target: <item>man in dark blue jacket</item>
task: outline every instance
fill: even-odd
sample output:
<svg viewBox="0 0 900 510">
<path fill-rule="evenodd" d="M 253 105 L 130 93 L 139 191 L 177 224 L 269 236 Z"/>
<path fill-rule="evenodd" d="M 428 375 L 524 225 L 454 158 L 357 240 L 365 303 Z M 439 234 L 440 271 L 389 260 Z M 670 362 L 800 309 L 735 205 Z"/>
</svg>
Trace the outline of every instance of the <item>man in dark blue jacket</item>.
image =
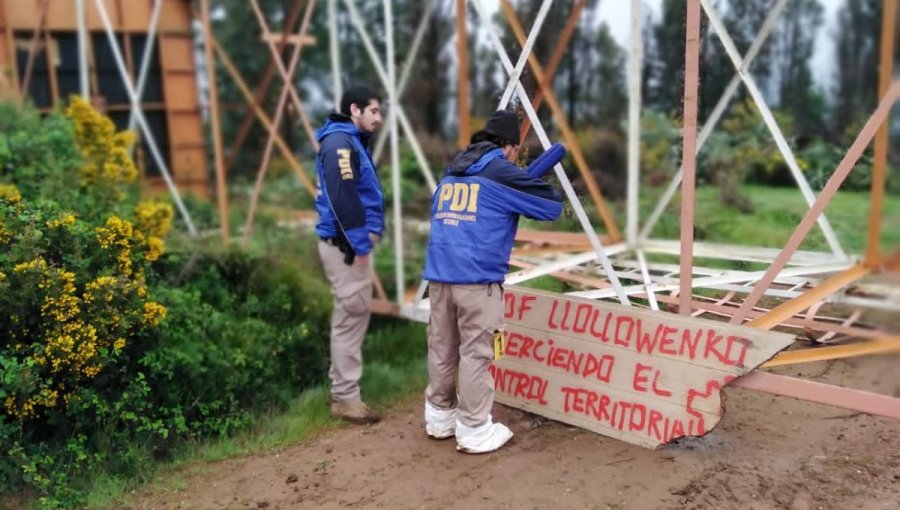
<svg viewBox="0 0 900 510">
<path fill-rule="evenodd" d="M 505 425 L 491 421 L 495 387 L 488 368 L 494 357 L 493 338 L 503 330 L 503 283 L 520 215 L 537 220 L 555 220 L 562 211 L 561 195 L 547 183 L 513 164 L 519 148 L 519 123 L 515 112 L 500 110 L 492 115 L 483 130 L 475 134 L 470 145 L 451 159 L 433 197 L 430 239 L 427 250 L 424 278 L 429 281 L 430 317 L 428 329 L 428 353 L 429 383 L 425 393 L 426 434 L 435 438 L 457 437 L 457 450 L 468 453 L 485 453 L 502 447 L 514 435 Z"/>
<path fill-rule="evenodd" d="M 369 138 L 381 125 L 380 97 L 369 87 L 355 87 L 347 90 L 341 100 L 340 113 L 333 113 L 316 135 L 320 148 L 316 160 L 317 180 L 316 209 L 319 217 L 316 229 L 319 238 L 318 251 L 334 295 L 330 342 L 331 414 L 354 423 L 373 423 L 381 417 L 361 400 L 359 383 L 362 373 L 362 344 L 371 317 L 372 277 L 370 255 L 374 245 L 382 235 L 384 226 L 383 193 L 368 148 Z"/>
</svg>

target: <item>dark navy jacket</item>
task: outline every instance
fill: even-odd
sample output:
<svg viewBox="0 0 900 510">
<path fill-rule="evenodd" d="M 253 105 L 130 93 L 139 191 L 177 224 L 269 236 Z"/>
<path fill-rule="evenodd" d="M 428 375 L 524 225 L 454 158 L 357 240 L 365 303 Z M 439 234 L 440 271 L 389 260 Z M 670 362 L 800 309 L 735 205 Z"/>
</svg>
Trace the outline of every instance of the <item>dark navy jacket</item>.
<svg viewBox="0 0 900 510">
<path fill-rule="evenodd" d="M 519 215 L 538 220 L 555 220 L 562 211 L 561 195 L 547 183 L 530 175 L 504 158 L 501 149 L 491 142 L 480 142 L 470 146 L 451 160 L 433 197 L 430 238 L 427 250 L 424 278 L 430 281 L 456 284 L 501 283 L 508 270 L 508 260 L 517 229 Z"/>
<path fill-rule="evenodd" d="M 357 255 L 368 255 L 373 249 L 368 233 L 373 233 L 381 237 L 384 229 L 383 194 L 367 145 L 368 135 L 353 124 L 348 116 L 333 113 L 315 136 L 320 145 L 316 162 L 317 180 L 316 208 L 319 218 L 315 231 L 322 238 L 336 238 L 345 237 Z"/>
</svg>

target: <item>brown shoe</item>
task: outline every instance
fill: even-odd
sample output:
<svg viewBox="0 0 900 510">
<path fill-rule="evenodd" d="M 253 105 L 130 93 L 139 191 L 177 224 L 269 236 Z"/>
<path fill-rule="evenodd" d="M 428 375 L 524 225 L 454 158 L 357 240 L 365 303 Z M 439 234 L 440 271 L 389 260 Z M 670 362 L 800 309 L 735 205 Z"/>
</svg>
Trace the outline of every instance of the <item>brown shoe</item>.
<svg viewBox="0 0 900 510">
<path fill-rule="evenodd" d="M 381 418 L 380 414 L 361 401 L 333 401 L 330 408 L 331 416 L 335 418 L 339 418 L 355 424 L 368 424 L 378 422 Z"/>
</svg>

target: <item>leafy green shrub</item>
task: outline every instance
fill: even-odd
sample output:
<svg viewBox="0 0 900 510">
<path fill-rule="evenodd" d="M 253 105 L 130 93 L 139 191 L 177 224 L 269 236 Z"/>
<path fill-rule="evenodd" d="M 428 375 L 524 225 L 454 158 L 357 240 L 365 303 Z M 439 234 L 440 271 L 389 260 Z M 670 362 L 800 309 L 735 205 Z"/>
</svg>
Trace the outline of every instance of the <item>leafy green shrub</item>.
<svg viewBox="0 0 900 510">
<path fill-rule="evenodd" d="M 1 426 L 0 447 L 5 453 L 0 471 L 0 487 L 28 484 L 44 495 L 40 501 L 47 507 L 77 503 L 77 492 L 70 486 L 72 474 L 89 470 L 102 458 L 92 444 L 95 429 L 128 423 L 133 431 L 155 433 L 162 432 L 145 414 L 147 400 L 134 399 L 135 393 L 149 394 L 149 387 L 138 373 L 121 378 L 129 353 L 140 351 L 140 340 L 156 329 L 167 309 L 151 299 L 145 276 L 164 248 L 162 239 L 171 223 L 171 207 L 159 204 L 143 204 L 124 218 L 115 213 L 128 206 L 106 196 L 98 205 L 96 193 L 122 197 L 137 173 L 122 167 L 128 139 L 113 132 L 110 122 L 80 100 L 74 100 L 66 118 L 55 114 L 43 121 L 27 110 L 20 115 L 4 107 L 15 119 L 0 126 L 0 144 L 9 149 L 2 157 L 3 179 L 8 183 L 0 185 L 0 365 L 4 368 L 0 384 Z M 63 185 L 69 172 L 82 176 L 82 186 Z M 31 137 L 22 131 L 33 129 L 41 135 Z"/>
<path fill-rule="evenodd" d="M 190 435 L 223 435 L 249 423 L 255 411 L 283 404 L 300 390 L 323 381 L 327 367 L 330 297 L 322 281 L 303 273 L 299 266 L 234 250 L 221 254 L 205 254 L 193 260 L 193 270 L 182 276 L 178 288 L 172 286 L 160 287 L 159 299 L 170 311 L 153 340 L 155 346 L 139 361 L 154 387 L 167 388 L 167 393 L 157 396 L 157 402 L 170 413 L 169 421 L 188 423 Z M 165 275 L 182 269 L 177 255 L 164 262 L 159 271 Z"/>
<path fill-rule="evenodd" d="M 225 435 L 252 422 L 256 412 L 283 405 L 298 391 L 324 380 L 327 364 L 330 293 L 322 280 L 303 268 L 310 263 L 266 246 L 254 251 L 228 250 L 172 239 L 181 252 L 165 253 L 164 236 L 176 221 L 169 203 L 137 201 L 134 168 L 127 154 L 130 135 L 115 132 L 110 121 L 76 98 L 65 115 L 53 114 L 41 119 L 34 111 L 0 105 L 0 385 L 0 492 L 32 490 L 43 508 L 79 506 L 92 473 L 104 470 L 126 477 L 144 477 L 153 458 L 166 457 L 182 440 Z"/>
</svg>

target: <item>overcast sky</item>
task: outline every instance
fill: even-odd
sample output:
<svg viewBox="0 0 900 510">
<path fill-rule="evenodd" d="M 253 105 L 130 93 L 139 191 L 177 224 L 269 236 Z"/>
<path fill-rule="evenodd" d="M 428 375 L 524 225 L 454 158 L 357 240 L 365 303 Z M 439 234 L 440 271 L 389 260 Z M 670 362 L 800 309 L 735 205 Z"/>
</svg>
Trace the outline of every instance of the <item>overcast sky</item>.
<svg viewBox="0 0 900 510">
<path fill-rule="evenodd" d="M 837 9 L 843 4 L 844 0 L 818 0 L 824 9 L 824 24 L 818 28 L 816 50 L 813 57 L 812 66 L 813 72 L 820 85 L 826 88 L 833 76 L 834 48 L 833 34 Z M 630 36 L 630 1 L 618 0 L 600 0 L 599 19 L 607 22 L 612 32 L 621 45 L 626 45 Z M 662 0 L 643 0 L 644 9 L 651 10 L 658 19 L 661 8 Z"/>
<path fill-rule="evenodd" d="M 812 61 L 812 70 L 817 81 L 827 94 L 833 76 L 834 58 L 834 44 L 833 35 L 837 10 L 846 0 L 818 0 L 824 9 L 824 24 L 818 29 L 816 48 Z M 630 0 L 600 0 L 597 23 L 606 22 L 609 26 L 613 35 L 623 47 L 627 48 L 630 35 Z M 662 0 L 643 0 L 644 9 L 653 12 L 657 20 L 661 10 Z M 483 0 L 487 8 L 494 10 L 499 9 L 499 0 Z"/>
</svg>

